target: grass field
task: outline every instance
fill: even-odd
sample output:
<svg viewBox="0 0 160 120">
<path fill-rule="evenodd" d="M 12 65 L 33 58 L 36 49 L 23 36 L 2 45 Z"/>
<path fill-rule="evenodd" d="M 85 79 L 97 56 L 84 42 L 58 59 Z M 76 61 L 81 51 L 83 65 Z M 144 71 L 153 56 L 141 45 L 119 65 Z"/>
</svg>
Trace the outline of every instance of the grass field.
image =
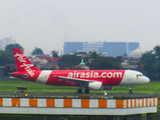
<svg viewBox="0 0 160 120">
<path fill-rule="evenodd" d="M 25 92 L 39 92 L 43 93 L 47 92 L 56 93 L 77 93 L 77 91 L 78 87 L 62 86 L 52 86 L 40 84 L 31 82 L 18 79 L 0 79 L 0 92 L 13 92 L 18 91 L 17 88 L 17 86 L 25 86 L 27 87 L 27 91 Z M 156 93 L 156 89 L 157 89 L 157 93 L 160 93 L 160 82 L 151 82 L 149 83 L 144 85 L 138 86 L 134 86 L 132 87 L 133 93 Z M 113 90 L 110 90 L 106 92 L 108 93 L 128 93 L 128 86 L 115 86 Z M 104 90 L 99 91 L 95 91 L 91 90 L 90 93 L 104 93 Z M 160 111 L 160 107 L 157 107 L 157 110 Z M 160 100 L 158 100 L 158 104 L 160 105 Z"/>
<path fill-rule="evenodd" d="M 46 92 L 50 92 L 54 93 L 54 92 L 58 93 L 59 92 L 76 93 L 78 88 L 79 87 L 62 86 L 53 86 L 41 84 L 31 82 L 18 79 L 0 79 L 0 92 L 13 92 L 18 91 L 17 88 L 17 86 L 26 86 L 27 88 L 27 92 L 40 92 L 44 93 Z M 156 89 L 157 89 L 157 93 L 160 93 L 160 82 L 151 82 L 149 83 L 144 85 L 138 86 L 134 86 L 132 87 L 133 93 L 156 93 Z M 113 90 L 110 90 L 106 92 L 108 93 L 128 93 L 128 86 L 115 86 Z M 96 91 L 91 90 L 90 93 L 104 93 L 104 90 Z"/>
</svg>

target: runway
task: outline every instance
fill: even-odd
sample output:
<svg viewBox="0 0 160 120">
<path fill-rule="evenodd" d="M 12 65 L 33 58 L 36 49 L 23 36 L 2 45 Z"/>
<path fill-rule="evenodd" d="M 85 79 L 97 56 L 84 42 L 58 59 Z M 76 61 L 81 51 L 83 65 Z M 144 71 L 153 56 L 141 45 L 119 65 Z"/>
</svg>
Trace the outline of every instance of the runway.
<svg viewBox="0 0 160 120">
<path fill-rule="evenodd" d="M 155 94 L 139 93 L 128 94 L 130 93 L 126 94 L 122 93 L 107 93 L 107 95 L 105 95 L 102 93 L 95 93 L 85 94 L 69 93 L 54 93 L 46 92 L 48 93 L 36 92 L 26 92 L 23 94 L 28 94 L 29 97 L 35 97 L 33 96 L 38 97 L 46 97 L 44 96 L 49 97 L 59 96 L 63 97 L 63 96 L 65 97 L 70 96 L 74 96 L 72 97 L 77 96 L 88 96 L 86 95 L 91 96 L 99 96 L 118 97 L 124 96 L 128 97 L 126 96 L 131 97 L 144 97 L 142 98 L 147 97 L 156 97 L 160 98 L 160 94 Z M 19 96 L 20 94 L 20 92 L 15 92 L 17 93 L 13 92 L 0 92 L 0 97 L 15 96 Z"/>
</svg>

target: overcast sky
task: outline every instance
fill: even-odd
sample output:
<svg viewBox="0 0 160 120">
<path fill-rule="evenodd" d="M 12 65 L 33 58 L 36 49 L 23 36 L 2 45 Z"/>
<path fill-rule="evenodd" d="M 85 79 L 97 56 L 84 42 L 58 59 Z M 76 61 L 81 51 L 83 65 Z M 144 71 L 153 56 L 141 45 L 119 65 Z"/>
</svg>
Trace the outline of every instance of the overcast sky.
<svg viewBox="0 0 160 120">
<path fill-rule="evenodd" d="M 0 0 L 0 40 L 4 37 L 11 37 L 25 49 L 25 52 L 31 52 L 36 47 L 41 48 L 46 54 L 51 52 L 53 50 L 63 50 L 64 42 L 96 42 L 100 41 L 113 42 L 139 42 L 141 50 L 152 50 L 156 45 L 160 45 L 160 0 Z"/>
</svg>

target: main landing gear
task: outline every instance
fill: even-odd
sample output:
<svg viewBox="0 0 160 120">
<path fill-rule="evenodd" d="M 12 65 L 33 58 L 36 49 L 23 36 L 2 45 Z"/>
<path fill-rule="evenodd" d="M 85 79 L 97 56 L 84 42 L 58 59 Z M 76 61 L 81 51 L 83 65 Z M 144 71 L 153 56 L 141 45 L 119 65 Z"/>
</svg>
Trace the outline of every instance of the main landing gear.
<svg viewBox="0 0 160 120">
<path fill-rule="evenodd" d="M 82 94 L 82 89 L 81 88 L 77 90 L 78 95 L 79 94 Z M 89 94 L 89 89 L 86 88 L 84 91 L 85 94 Z"/>
<path fill-rule="evenodd" d="M 82 89 L 78 89 L 77 92 L 78 94 L 82 94 Z"/>
<path fill-rule="evenodd" d="M 130 86 L 129 88 L 129 94 L 132 94 L 133 93 Z"/>
<path fill-rule="evenodd" d="M 86 88 L 84 91 L 85 94 L 89 94 L 89 89 Z"/>
</svg>

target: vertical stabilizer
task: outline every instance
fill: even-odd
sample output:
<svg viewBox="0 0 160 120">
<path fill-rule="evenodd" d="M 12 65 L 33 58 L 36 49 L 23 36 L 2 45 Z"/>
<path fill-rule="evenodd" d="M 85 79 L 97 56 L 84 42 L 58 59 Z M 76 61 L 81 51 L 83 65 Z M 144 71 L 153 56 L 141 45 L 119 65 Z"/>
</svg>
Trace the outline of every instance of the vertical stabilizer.
<svg viewBox="0 0 160 120">
<path fill-rule="evenodd" d="M 31 76 L 33 76 L 35 71 L 38 70 L 31 62 L 27 57 L 27 55 L 26 57 L 20 48 L 13 48 L 14 57 L 15 59 L 18 71 L 19 72 L 26 72 Z"/>
</svg>

